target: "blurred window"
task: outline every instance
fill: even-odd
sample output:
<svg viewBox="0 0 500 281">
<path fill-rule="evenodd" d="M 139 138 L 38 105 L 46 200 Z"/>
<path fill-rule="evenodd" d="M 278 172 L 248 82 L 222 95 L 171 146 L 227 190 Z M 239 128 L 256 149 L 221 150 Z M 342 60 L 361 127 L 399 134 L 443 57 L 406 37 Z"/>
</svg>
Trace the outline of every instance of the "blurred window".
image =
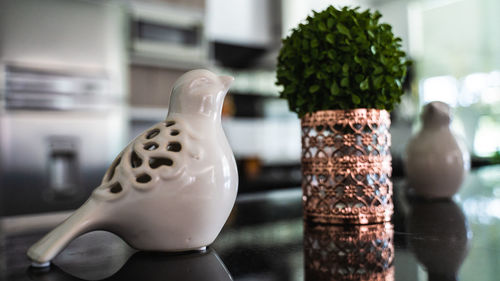
<svg viewBox="0 0 500 281">
<path fill-rule="evenodd" d="M 500 10 L 500 0 L 421 0 L 409 2 L 408 9 L 410 48 L 410 54 L 415 62 L 417 80 L 419 84 L 420 105 L 437 100 L 445 102 L 454 107 L 455 116 L 451 127 L 463 135 L 468 148 L 472 155 L 483 157 L 491 157 L 500 150 L 500 51 L 500 19 L 497 15 Z"/>
</svg>

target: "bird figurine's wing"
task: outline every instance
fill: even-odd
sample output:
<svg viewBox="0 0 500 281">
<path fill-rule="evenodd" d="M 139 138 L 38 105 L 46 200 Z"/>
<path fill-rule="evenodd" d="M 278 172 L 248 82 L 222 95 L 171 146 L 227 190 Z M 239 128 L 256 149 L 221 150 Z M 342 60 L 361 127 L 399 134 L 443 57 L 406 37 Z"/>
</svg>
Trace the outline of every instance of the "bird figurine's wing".
<svg viewBox="0 0 500 281">
<path fill-rule="evenodd" d="M 135 139 L 121 152 L 104 175 L 101 185 L 94 192 L 95 196 L 108 200 L 118 199 L 132 188 L 145 191 L 153 188 L 157 186 L 159 181 L 167 182 L 184 178 L 188 179 L 190 177 L 185 175 L 188 162 L 194 160 L 201 160 L 204 152 L 192 143 L 200 140 L 192 130 L 188 124 L 182 120 L 176 119 L 168 118 L 163 122 L 157 123 Z"/>
</svg>

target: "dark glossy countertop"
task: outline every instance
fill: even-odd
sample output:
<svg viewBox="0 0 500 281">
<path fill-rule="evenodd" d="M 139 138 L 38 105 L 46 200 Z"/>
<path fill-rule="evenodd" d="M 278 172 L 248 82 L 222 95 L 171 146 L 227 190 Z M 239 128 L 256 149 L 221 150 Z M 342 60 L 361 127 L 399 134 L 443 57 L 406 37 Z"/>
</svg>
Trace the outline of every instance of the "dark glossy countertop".
<svg viewBox="0 0 500 281">
<path fill-rule="evenodd" d="M 25 255 L 26 249 L 59 221 L 66 217 L 68 213 L 32 216 L 0 218 L 0 280 L 139 280 L 331 280 L 464 280 L 483 281 L 498 280 L 500 275 L 500 166 L 491 166 L 472 171 L 454 201 L 442 201 L 426 202 L 406 196 L 405 182 L 401 179 L 394 179 L 396 212 L 391 223 L 361 226 L 310 225 L 301 219 L 300 189 L 240 196 L 228 222 L 216 242 L 203 253 L 166 254 L 158 253 L 136 252 L 113 234 L 100 231 L 86 234 L 72 242 L 54 261 L 50 269 L 32 269 Z"/>
</svg>

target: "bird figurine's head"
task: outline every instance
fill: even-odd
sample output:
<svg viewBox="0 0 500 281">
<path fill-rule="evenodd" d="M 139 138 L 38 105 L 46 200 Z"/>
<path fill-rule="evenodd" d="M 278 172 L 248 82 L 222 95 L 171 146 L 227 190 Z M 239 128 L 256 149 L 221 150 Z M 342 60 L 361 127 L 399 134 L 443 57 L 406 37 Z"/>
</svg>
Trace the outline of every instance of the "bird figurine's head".
<svg viewBox="0 0 500 281">
<path fill-rule="evenodd" d="M 234 78 L 230 76 L 219 76 L 207 70 L 201 69 L 196 69 L 188 72 L 182 75 L 174 84 L 170 99 L 169 114 L 174 113 L 178 113 L 203 116 L 211 118 L 215 118 L 221 114 L 224 98 Z"/>
<path fill-rule="evenodd" d="M 434 127 L 449 126 L 451 119 L 451 109 L 449 105 L 443 102 L 437 101 L 433 101 L 424 106 L 424 108 L 421 117 L 424 126 L 429 127 Z"/>
</svg>

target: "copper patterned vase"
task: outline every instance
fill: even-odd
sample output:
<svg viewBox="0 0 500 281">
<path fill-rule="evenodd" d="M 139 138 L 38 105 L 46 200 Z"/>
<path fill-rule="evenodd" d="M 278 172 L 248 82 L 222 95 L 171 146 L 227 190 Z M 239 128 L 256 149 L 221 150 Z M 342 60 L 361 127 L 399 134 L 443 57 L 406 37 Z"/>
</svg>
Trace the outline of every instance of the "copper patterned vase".
<svg viewBox="0 0 500 281">
<path fill-rule="evenodd" d="M 394 269 L 393 262 L 394 258 L 393 229 L 393 225 L 387 222 L 382 224 L 360 225 L 329 225 L 309 223 L 304 223 L 304 246 L 305 280 L 308 281 L 324 280 L 349 281 L 359 280 L 368 281 L 394 281 Z"/>
<path fill-rule="evenodd" d="M 391 137 L 389 132 L 390 122 L 390 116 L 386 110 L 368 109 L 354 109 L 352 110 L 325 110 L 305 115 L 302 119 L 302 168 L 303 176 L 302 181 L 304 217 L 314 222 L 340 224 L 361 224 L 378 223 L 390 220 L 393 212 L 391 172 L 392 172 L 390 151 Z"/>
</svg>

